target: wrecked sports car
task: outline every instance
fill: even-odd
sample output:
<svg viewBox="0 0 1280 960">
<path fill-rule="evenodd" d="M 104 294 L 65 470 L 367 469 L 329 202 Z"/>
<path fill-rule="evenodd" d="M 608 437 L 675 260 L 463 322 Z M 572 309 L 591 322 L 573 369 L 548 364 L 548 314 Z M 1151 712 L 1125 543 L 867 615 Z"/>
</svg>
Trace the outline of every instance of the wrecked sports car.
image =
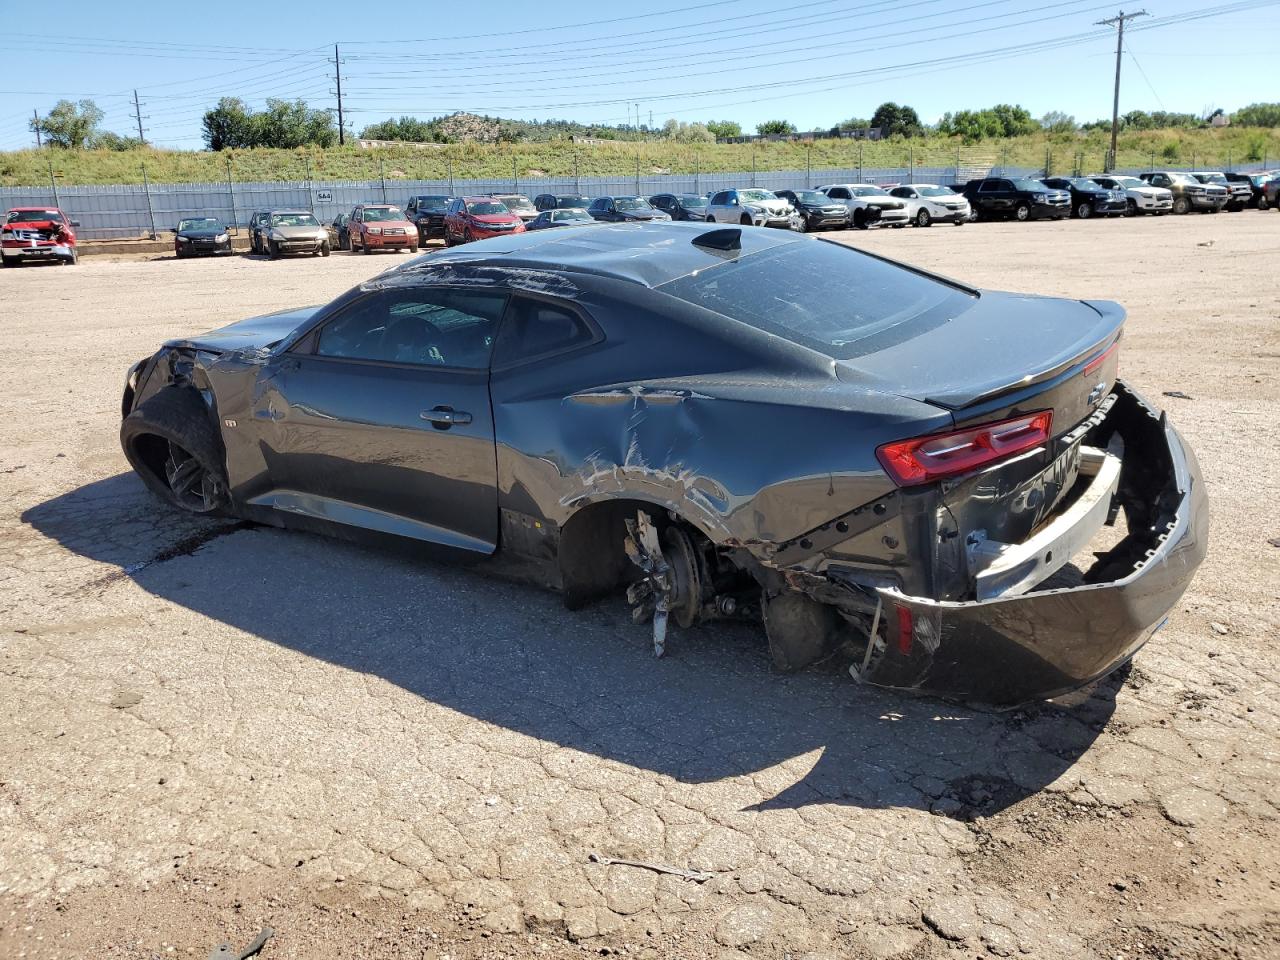
<svg viewBox="0 0 1280 960">
<path fill-rule="evenodd" d="M 760 618 L 777 667 L 791 670 L 841 652 L 860 681 L 1001 706 L 1063 694 L 1124 664 L 1164 621 L 1205 555 L 1209 515 L 1197 461 L 1170 422 L 1116 376 L 1124 312 L 1116 305 L 981 291 L 827 241 L 786 232 L 677 223 L 609 225 L 497 238 L 416 258 L 321 306 L 245 320 L 203 336 L 172 341 L 128 371 L 121 436 L 127 459 L 154 493 L 181 509 L 364 539 L 393 537 L 489 560 L 561 591 L 571 608 L 622 589 L 662 654 L 670 621 L 684 628 L 720 617 Z"/>
</svg>

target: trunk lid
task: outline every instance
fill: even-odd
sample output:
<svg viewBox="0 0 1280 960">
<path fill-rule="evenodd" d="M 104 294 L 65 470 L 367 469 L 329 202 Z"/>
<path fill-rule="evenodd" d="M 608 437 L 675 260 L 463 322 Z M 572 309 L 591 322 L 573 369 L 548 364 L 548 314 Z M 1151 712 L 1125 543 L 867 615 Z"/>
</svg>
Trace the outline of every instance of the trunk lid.
<svg viewBox="0 0 1280 960">
<path fill-rule="evenodd" d="M 840 363 L 842 377 L 858 380 L 875 389 L 938 406 L 951 412 L 957 425 L 1040 409 L 1054 410 L 1053 432 L 1059 435 L 1087 416 L 1106 394 L 1117 370 L 1115 352 L 1095 367 L 1091 362 L 1118 339 L 1126 315 L 1119 305 L 1103 301 L 1082 301 L 984 291 L 972 306 L 938 326 L 890 348 Z"/>
</svg>

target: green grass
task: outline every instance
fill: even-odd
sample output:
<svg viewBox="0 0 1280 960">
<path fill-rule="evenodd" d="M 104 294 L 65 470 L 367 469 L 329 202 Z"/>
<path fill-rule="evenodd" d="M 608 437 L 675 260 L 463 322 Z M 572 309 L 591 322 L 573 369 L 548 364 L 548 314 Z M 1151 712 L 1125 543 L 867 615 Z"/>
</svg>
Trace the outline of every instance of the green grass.
<svg viewBox="0 0 1280 960">
<path fill-rule="evenodd" d="M 515 174 L 522 180 L 546 176 L 635 175 L 638 163 L 640 174 L 749 171 L 805 169 L 807 159 L 814 170 L 858 166 L 869 168 L 917 166 L 942 167 L 978 167 L 993 165 L 1043 168 L 1048 154 L 1051 173 L 1070 173 L 1078 166 L 1085 172 L 1101 169 L 1108 140 L 1106 132 L 1055 136 L 1038 135 L 966 145 L 957 140 L 938 137 L 861 144 L 846 140 L 821 140 L 811 143 L 710 144 L 697 146 L 661 141 L 586 145 L 560 141 L 494 145 L 464 144 L 425 149 L 362 150 L 355 147 L 306 150 L 241 150 L 219 153 L 143 149 L 127 152 L 34 150 L 0 153 L 0 186 L 47 186 L 50 162 L 60 186 L 141 183 L 144 172 L 155 183 L 223 182 L 230 174 L 235 181 L 366 180 L 385 175 L 388 180 L 454 178 L 508 179 Z M 1223 168 L 1266 161 L 1280 166 L 1280 129 L 1227 128 L 1223 129 L 1149 131 L 1120 136 L 1118 166 L 1137 168 L 1166 165 Z"/>
</svg>

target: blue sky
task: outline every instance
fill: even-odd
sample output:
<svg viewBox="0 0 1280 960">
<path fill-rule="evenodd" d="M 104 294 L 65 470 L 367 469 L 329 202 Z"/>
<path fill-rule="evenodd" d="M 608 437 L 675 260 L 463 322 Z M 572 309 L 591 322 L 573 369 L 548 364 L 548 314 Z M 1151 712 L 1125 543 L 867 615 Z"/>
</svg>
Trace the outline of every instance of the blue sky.
<svg viewBox="0 0 1280 960">
<path fill-rule="evenodd" d="M 65 0 L 53 5 L 4 0 L 0 45 L 8 66 L 0 83 L 0 149 L 20 148 L 34 141 L 26 125 L 34 108 L 44 114 L 59 98 L 93 97 L 106 112 L 105 128 L 134 133 L 132 90 L 137 87 L 149 140 L 161 146 L 200 148 L 200 115 L 222 95 L 239 96 L 258 107 L 269 96 L 306 99 L 313 107 L 333 107 L 332 43 L 340 42 L 349 128 L 404 114 L 426 117 L 463 110 L 530 119 L 626 122 L 639 104 L 641 121 L 735 119 L 749 131 L 762 120 L 781 116 L 803 129 L 824 128 L 851 116 L 868 116 L 884 99 L 912 105 L 927 123 L 949 110 L 1013 101 L 1038 116 L 1057 108 L 1084 120 L 1110 116 L 1115 33 L 1093 24 L 1117 11 L 1095 0 L 672 0 L 623 6 L 583 0 L 368 5 L 326 0 L 215 4 Z M 1280 1 L 1155 0 L 1127 34 L 1121 109 L 1198 111 L 1280 98 Z M 1226 6 L 1226 11 L 1198 20 L 1179 19 Z"/>
</svg>

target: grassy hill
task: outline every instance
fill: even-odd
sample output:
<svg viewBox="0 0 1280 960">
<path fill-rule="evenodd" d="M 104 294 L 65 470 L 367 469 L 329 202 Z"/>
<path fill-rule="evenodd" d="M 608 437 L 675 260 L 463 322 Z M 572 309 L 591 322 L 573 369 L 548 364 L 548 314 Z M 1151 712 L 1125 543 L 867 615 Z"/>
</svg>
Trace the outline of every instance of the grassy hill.
<svg viewBox="0 0 1280 960">
<path fill-rule="evenodd" d="M 456 144 L 422 149 L 405 147 L 365 151 L 356 147 L 288 150 L 256 149 L 220 153 L 142 149 L 122 152 L 34 150 L 0 153 L 0 186 L 48 185 L 50 161 L 61 186 L 142 182 L 144 164 L 148 178 L 156 183 L 225 181 L 229 175 L 237 181 L 411 179 L 471 178 L 510 179 L 515 173 L 521 180 L 549 176 L 635 175 L 638 163 L 641 174 L 747 171 L 805 169 L 807 157 L 813 169 L 857 166 L 860 158 L 865 168 L 918 166 L 935 167 L 970 166 L 1000 165 L 1043 168 L 1048 157 L 1052 173 L 1100 170 L 1108 143 L 1107 133 L 1096 132 L 1049 136 L 1043 134 L 968 144 L 942 137 L 862 143 L 848 140 L 819 140 L 812 143 L 686 144 L 662 140 L 577 145 L 568 141 L 504 144 Z M 1228 128 L 1150 131 L 1122 135 L 1119 142 L 1119 167 L 1161 166 L 1222 168 L 1267 163 L 1280 167 L 1280 129 Z"/>
</svg>

